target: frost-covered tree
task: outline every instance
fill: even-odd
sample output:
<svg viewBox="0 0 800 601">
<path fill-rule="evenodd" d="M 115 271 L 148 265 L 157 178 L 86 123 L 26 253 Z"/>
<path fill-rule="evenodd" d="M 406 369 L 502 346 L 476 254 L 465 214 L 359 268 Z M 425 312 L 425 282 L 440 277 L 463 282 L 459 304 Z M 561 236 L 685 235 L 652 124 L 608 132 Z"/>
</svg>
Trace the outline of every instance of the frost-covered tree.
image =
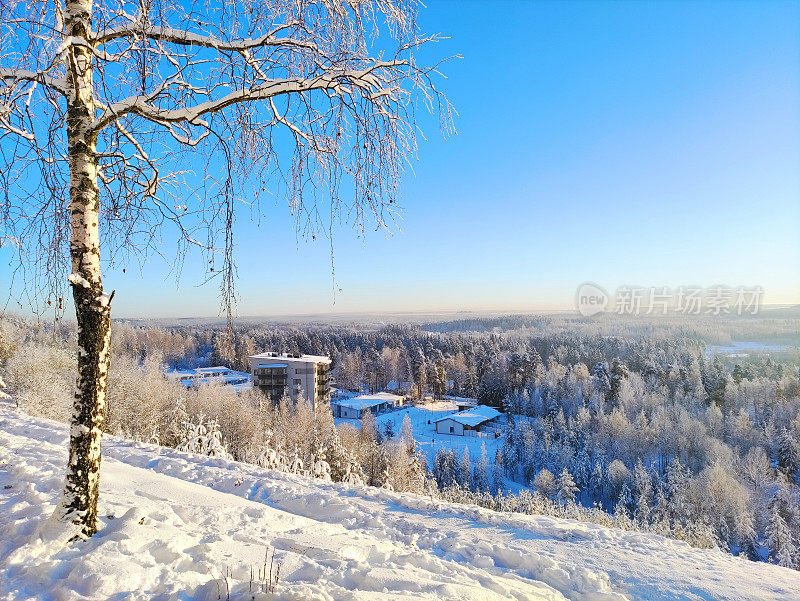
<svg viewBox="0 0 800 601">
<path fill-rule="evenodd" d="M 599 391 L 604 395 L 605 399 L 613 405 L 617 405 L 621 400 L 626 382 L 630 375 L 628 367 L 618 358 L 614 358 L 609 366 L 604 363 L 597 364 L 593 369 L 593 374 L 595 377 Z"/>
<path fill-rule="evenodd" d="M 78 374 L 64 494 L 56 512 L 57 519 L 76 526 L 77 536 L 91 536 L 96 530 L 101 431 L 105 412 L 113 290 L 107 293 L 100 273 L 103 260 L 123 265 L 159 249 L 162 225 L 174 225 L 180 258 L 189 247 L 203 253 L 210 277 L 218 277 L 230 321 L 234 290 L 233 231 L 236 192 L 248 181 L 253 187 L 247 203 L 258 212 L 258 198 L 266 189 L 286 198 L 299 229 L 313 237 L 341 214 L 353 215 L 360 231 L 371 218 L 380 230 L 390 223 L 406 156 L 415 151 L 414 107 L 419 99 L 448 119 L 447 103 L 430 82 L 435 70 L 419 67 L 414 59 L 420 46 L 437 38 L 422 36 L 417 25 L 417 2 L 394 0 L 266 0 L 257 5 L 243 1 L 208 3 L 197 1 L 60 0 L 37 2 L 0 2 L 0 129 L 2 140 L 0 175 L 2 240 L 14 245 L 27 278 L 26 295 L 63 308 L 64 287 L 69 282 L 78 322 Z"/>
<path fill-rule="evenodd" d="M 432 474 L 436 482 L 440 489 L 448 488 L 457 484 L 457 459 L 454 451 L 445 449 L 440 449 L 435 455 L 432 468 Z"/>
<path fill-rule="evenodd" d="M 393 490 L 404 492 L 422 492 L 424 486 L 426 461 L 423 454 L 413 451 L 409 452 L 408 447 L 401 442 L 397 441 L 386 444 L 389 457 L 389 470 L 388 479 Z"/>
<path fill-rule="evenodd" d="M 481 451 L 481 455 L 475 466 L 473 477 L 474 487 L 477 492 L 488 492 L 490 483 L 489 480 L 489 467 L 486 446 L 482 443 Z"/>
<path fill-rule="evenodd" d="M 503 457 L 502 452 L 498 449 L 495 454 L 494 460 L 491 465 L 492 471 L 490 482 L 491 482 L 491 491 L 493 494 L 504 489 L 505 487 L 505 480 L 503 466 Z"/>
<path fill-rule="evenodd" d="M 338 430 L 334 426 L 327 451 L 327 460 L 329 464 L 331 478 L 335 481 L 342 481 L 351 484 L 358 484 L 363 483 L 364 476 L 360 466 L 352 453 L 343 446 Z"/>
<path fill-rule="evenodd" d="M 641 523 L 649 523 L 650 517 L 651 500 L 653 495 L 653 490 L 650 475 L 645 468 L 641 459 L 638 459 L 634 469 L 633 479 L 634 481 L 634 499 L 636 508 L 634 517 Z"/>
<path fill-rule="evenodd" d="M 69 376 L 74 372 L 76 364 L 75 356 L 68 349 L 31 342 L 26 342 L 18 346 L 16 351 L 8 360 L 5 373 L 17 404 L 28 413 L 54 419 L 64 420 L 69 417 L 72 398 L 75 388 L 74 380 Z"/>
<path fill-rule="evenodd" d="M 313 463 L 310 472 L 313 477 L 327 481 L 331 481 L 331 467 L 326 459 L 325 449 L 319 449 L 315 454 Z"/>
<path fill-rule="evenodd" d="M 689 490 L 691 483 L 691 472 L 688 468 L 684 467 L 677 457 L 669 463 L 666 473 L 666 495 L 668 510 L 672 519 L 684 524 L 690 522 Z"/>
<path fill-rule="evenodd" d="M 472 469 L 468 446 L 465 446 L 464 450 L 459 463 L 457 473 L 457 482 L 463 489 L 467 489 L 471 488 Z"/>
<path fill-rule="evenodd" d="M 180 405 L 184 403 L 185 390 L 178 382 L 164 378 L 160 352 L 154 352 L 146 356 L 145 360 L 141 362 L 129 356 L 118 356 L 111 368 L 107 394 L 108 406 L 104 423 L 104 431 L 117 435 L 144 441 L 163 441 L 174 446 L 176 427 L 179 428 L 188 418 L 184 410 L 183 416 L 179 414 Z M 172 421 L 167 427 L 164 417 Z M 164 415 L 170 413 L 170 409 L 174 409 L 171 415 Z"/>
<path fill-rule="evenodd" d="M 630 509 L 632 502 L 631 492 L 627 482 L 624 482 L 621 487 L 614 510 L 614 516 L 620 516 L 629 517 Z"/>
<path fill-rule="evenodd" d="M 619 459 L 614 459 L 609 465 L 606 471 L 606 477 L 608 482 L 611 498 L 616 500 L 625 485 L 626 486 L 631 476 L 630 471 L 627 467 L 624 462 Z"/>
<path fill-rule="evenodd" d="M 268 446 L 261 451 L 256 461 L 256 464 L 266 469 L 271 469 L 281 471 L 289 471 L 289 462 L 288 460 L 281 450 L 273 448 Z"/>
<path fill-rule="evenodd" d="M 796 478 L 800 464 L 800 452 L 798 452 L 798 444 L 790 430 L 784 427 L 781 431 L 778 439 L 777 452 L 777 463 L 780 470 L 790 478 Z"/>
<path fill-rule="evenodd" d="M 433 355 L 432 361 L 433 371 L 433 378 L 428 380 L 432 383 L 431 384 L 435 398 L 440 399 L 447 393 L 448 384 L 445 363 L 445 359 L 441 350 L 437 349 L 436 350 Z"/>
<path fill-rule="evenodd" d="M 167 410 L 167 414 L 165 422 L 165 434 L 162 438 L 163 444 L 170 446 L 176 446 L 180 443 L 183 424 L 190 420 L 187 412 L 185 399 L 183 395 L 178 395 L 173 406 Z"/>
<path fill-rule="evenodd" d="M 377 443 L 378 441 L 379 434 L 376 417 L 371 411 L 367 410 L 362 414 L 360 431 L 361 433 L 361 440 L 365 443 Z"/>
<path fill-rule="evenodd" d="M 702 383 L 709 401 L 719 406 L 724 403 L 727 383 L 727 374 L 718 356 L 715 356 L 709 365 L 702 365 Z"/>
<path fill-rule="evenodd" d="M 768 456 L 766 452 L 762 446 L 755 446 L 748 450 L 745 456 L 741 462 L 741 473 L 745 480 L 753 487 L 754 491 L 758 492 L 769 482 L 770 478 L 774 471 Z"/>
<path fill-rule="evenodd" d="M 305 474 L 304 463 L 302 459 L 302 455 L 299 448 L 295 447 L 295 448 L 291 455 L 289 462 L 289 473 L 298 474 Z"/>
<path fill-rule="evenodd" d="M 5 383 L 2 378 L 1 376 L 0 379 L 0 399 L 7 399 L 11 398 L 9 394 L 8 394 L 3 390 L 7 387 Z"/>
<path fill-rule="evenodd" d="M 416 441 L 414 438 L 412 421 L 407 413 L 403 419 L 401 431 L 401 442 L 405 447 L 408 454 L 416 453 Z"/>
<path fill-rule="evenodd" d="M 565 467 L 558 478 L 558 490 L 556 494 L 557 500 L 562 504 L 570 504 L 575 502 L 575 495 L 579 490 L 572 476 Z"/>
<path fill-rule="evenodd" d="M 604 483 L 605 479 L 603 469 L 600 461 L 596 461 L 589 478 L 589 488 L 591 497 L 595 502 L 603 503 Z"/>
<path fill-rule="evenodd" d="M 558 483 L 552 473 L 546 468 L 542 468 L 536 475 L 533 481 L 533 484 L 536 490 L 546 497 L 551 498 L 558 492 Z"/>
<path fill-rule="evenodd" d="M 422 399 L 427 385 L 427 366 L 425 354 L 421 346 L 417 345 L 412 349 L 410 357 L 410 370 L 416 390 L 418 399 Z"/>
<path fill-rule="evenodd" d="M 201 414 L 198 418 L 196 423 L 190 422 L 184 423 L 181 441 L 178 446 L 178 450 L 214 457 L 229 459 L 231 458 L 226 447 L 223 442 L 219 424 L 214 419 L 208 420 Z"/>
<path fill-rule="evenodd" d="M 374 459 L 371 463 L 370 468 L 367 473 L 367 483 L 371 486 L 376 486 L 392 490 L 391 479 L 391 459 L 386 445 L 378 445 L 373 455 Z"/>
<path fill-rule="evenodd" d="M 767 544 L 769 549 L 770 559 L 781 566 L 797 569 L 798 565 L 798 550 L 791 531 L 788 526 L 784 517 L 781 512 L 780 504 L 776 502 L 772 503 L 766 535 Z"/>
</svg>

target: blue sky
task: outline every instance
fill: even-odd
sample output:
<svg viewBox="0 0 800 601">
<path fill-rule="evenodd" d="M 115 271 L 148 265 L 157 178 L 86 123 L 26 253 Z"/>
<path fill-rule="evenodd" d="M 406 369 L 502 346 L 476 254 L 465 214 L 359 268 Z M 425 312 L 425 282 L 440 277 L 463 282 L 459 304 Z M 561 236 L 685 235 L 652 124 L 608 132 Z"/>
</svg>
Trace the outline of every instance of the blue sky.
<svg viewBox="0 0 800 601">
<path fill-rule="evenodd" d="M 363 240 L 344 227 L 335 236 L 337 292 L 334 299 L 328 240 L 298 241 L 284 205 L 268 206 L 268 220 L 257 227 L 242 216 L 237 222 L 240 316 L 362 311 L 523 310 L 572 308 L 577 285 L 590 280 L 611 290 L 622 285 L 663 286 L 761 285 L 769 303 L 800 302 L 800 2 L 450 2 L 434 0 L 422 12 L 423 29 L 450 37 L 428 52 L 431 56 L 464 55 L 443 67 L 448 79 L 441 85 L 457 109 L 457 136 L 443 141 L 432 118 L 421 120 L 428 139 L 404 184 L 402 223 L 393 237 L 370 231 Z M 188 259 L 179 286 L 162 259 L 156 257 L 141 270 L 106 271 L 106 287 L 116 289 L 116 316 L 210 316 L 219 313 L 218 289 L 213 284 L 203 287 L 199 260 Z M 267 267 L 277 262 L 287 266 L 283 274 Z M 0 282 L 9 276 L 4 264 Z"/>
</svg>

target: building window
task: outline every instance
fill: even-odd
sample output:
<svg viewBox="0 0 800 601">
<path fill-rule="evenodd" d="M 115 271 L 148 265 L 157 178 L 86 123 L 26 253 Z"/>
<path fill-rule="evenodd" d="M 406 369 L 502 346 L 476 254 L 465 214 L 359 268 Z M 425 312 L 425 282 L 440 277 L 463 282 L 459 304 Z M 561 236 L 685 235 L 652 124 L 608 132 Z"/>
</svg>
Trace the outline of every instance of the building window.
<svg viewBox="0 0 800 601">
<path fill-rule="evenodd" d="M 294 379 L 294 384 L 298 386 L 301 384 L 301 379 Z"/>
<path fill-rule="evenodd" d="M 452 426 L 449 427 L 449 432 L 450 434 L 454 434 L 454 427 Z"/>
</svg>

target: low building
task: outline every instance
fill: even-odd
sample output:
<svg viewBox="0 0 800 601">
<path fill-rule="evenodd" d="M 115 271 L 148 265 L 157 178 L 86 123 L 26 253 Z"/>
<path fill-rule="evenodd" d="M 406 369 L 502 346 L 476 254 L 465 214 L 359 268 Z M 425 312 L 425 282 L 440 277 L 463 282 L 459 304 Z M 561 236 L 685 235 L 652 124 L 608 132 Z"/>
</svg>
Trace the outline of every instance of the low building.
<svg viewBox="0 0 800 601">
<path fill-rule="evenodd" d="M 385 392 L 380 392 L 369 395 L 361 395 L 345 399 L 336 400 L 331 402 L 331 407 L 334 417 L 348 419 L 361 419 L 366 411 L 376 415 L 393 409 L 402 405 L 405 397 Z"/>
<path fill-rule="evenodd" d="M 434 421 L 437 433 L 442 434 L 475 436 L 479 431 L 495 424 L 497 419 L 501 414 L 497 409 L 483 405 L 479 405 L 469 409 L 451 414 L 440 418 Z"/>
<path fill-rule="evenodd" d="M 285 394 L 295 403 L 302 397 L 309 401 L 314 408 L 319 402 L 328 402 L 330 398 L 330 369 L 331 359 L 326 356 L 271 352 L 266 352 L 248 357 L 254 386 L 266 394 L 277 403 Z"/>
<path fill-rule="evenodd" d="M 173 370 L 165 374 L 167 378 L 178 381 L 187 388 L 204 384 L 218 384 L 232 386 L 238 391 L 247 388 L 251 388 L 251 377 L 248 373 L 236 371 L 224 366 L 216 366 L 212 367 L 201 367 L 185 370 Z"/>
</svg>

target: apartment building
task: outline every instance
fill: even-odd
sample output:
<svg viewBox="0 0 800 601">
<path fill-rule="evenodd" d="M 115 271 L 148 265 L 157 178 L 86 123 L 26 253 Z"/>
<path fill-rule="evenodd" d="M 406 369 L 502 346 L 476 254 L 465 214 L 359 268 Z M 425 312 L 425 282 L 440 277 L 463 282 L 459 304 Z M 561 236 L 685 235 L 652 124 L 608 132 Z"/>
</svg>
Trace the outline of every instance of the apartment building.
<svg viewBox="0 0 800 601">
<path fill-rule="evenodd" d="M 249 357 L 250 371 L 253 377 L 253 386 L 266 394 L 276 402 L 285 394 L 295 403 L 301 396 L 311 402 L 313 408 L 320 402 L 328 402 L 330 398 L 330 358 L 326 356 L 271 352 L 265 352 Z"/>
</svg>

